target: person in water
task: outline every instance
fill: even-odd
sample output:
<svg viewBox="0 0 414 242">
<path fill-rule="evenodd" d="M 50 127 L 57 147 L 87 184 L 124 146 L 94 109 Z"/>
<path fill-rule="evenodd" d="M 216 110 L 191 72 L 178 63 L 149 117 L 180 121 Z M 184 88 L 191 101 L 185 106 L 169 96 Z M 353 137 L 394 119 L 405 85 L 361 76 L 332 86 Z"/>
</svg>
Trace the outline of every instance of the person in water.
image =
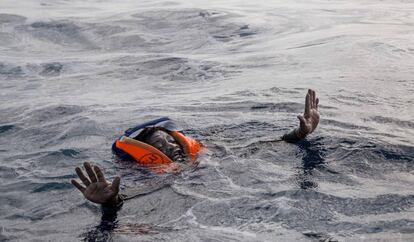
<svg viewBox="0 0 414 242">
<path fill-rule="evenodd" d="M 203 148 L 202 144 L 195 140 L 186 136 L 177 130 L 173 122 L 167 118 L 161 118 L 137 126 L 126 131 L 124 135 L 115 142 L 112 148 L 114 153 L 122 159 L 130 159 L 134 160 L 139 164 L 147 167 L 155 173 L 172 172 L 177 172 L 177 164 L 185 162 L 190 163 L 194 163 L 198 154 Z M 102 205 L 105 210 L 116 210 L 122 206 L 124 200 L 131 198 L 119 193 L 120 177 L 116 177 L 111 184 L 107 181 L 102 171 L 99 167 L 88 162 L 84 162 L 84 168 L 87 175 L 85 175 L 80 167 L 76 167 L 75 171 L 83 184 L 72 178 L 71 182 L 84 196 L 89 201 Z M 276 141 L 285 141 L 290 143 L 294 143 L 303 139 L 314 131 L 318 125 L 320 117 L 318 110 L 318 106 L 319 100 L 316 96 L 315 91 L 309 89 L 305 101 L 305 107 L 304 114 L 298 116 L 299 121 L 299 127 L 285 134 Z"/>
</svg>

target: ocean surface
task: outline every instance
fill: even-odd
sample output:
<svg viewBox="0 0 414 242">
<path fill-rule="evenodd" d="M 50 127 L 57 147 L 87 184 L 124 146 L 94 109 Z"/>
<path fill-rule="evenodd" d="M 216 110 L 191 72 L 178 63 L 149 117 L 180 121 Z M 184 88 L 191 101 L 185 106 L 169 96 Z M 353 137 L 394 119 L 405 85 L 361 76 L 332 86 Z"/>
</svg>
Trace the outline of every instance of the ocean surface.
<svg viewBox="0 0 414 242">
<path fill-rule="evenodd" d="M 0 0 L 0 241 L 325 241 L 414 241 L 414 2 L 410 0 L 343 0 L 241 1 L 173 0 L 169 1 L 99 0 Z M 162 116 L 173 118 L 188 133 L 210 147 L 199 159 L 200 164 L 177 175 L 157 176 L 134 164 L 116 159 L 111 152 L 111 144 L 126 129 L 138 123 Z M 108 180 L 120 174 L 122 191 L 135 191 L 140 196 L 126 202 L 116 218 L 102 220 L 100 207 L 88 202 L 69 182 L 76 177 L 74 168 L 89 160 L 104 168 Z M 273 141 L 298 125 L 297 115 L 303 112 L 305 95 L 309 87 L 315 89 L 320 100 L 321 121 L 317 130 L 304 141 L 296 144 Z"/>
</svg>

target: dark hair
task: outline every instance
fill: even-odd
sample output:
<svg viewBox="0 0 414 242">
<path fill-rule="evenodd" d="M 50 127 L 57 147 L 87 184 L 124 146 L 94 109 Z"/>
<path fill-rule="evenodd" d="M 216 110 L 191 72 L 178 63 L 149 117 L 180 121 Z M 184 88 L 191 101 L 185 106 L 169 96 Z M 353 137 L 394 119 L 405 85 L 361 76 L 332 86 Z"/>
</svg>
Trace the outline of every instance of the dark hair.
<svg viewBox="0 0 414 242">
<path fill-rule="evenodd" d="M 159 130 L 163 130 L 159 127 L 148 127 L 143 130 L 135 137 L 133 138 L 135 139 L 146 143 L 146 140 L 155 132 Z"/>
</svg>

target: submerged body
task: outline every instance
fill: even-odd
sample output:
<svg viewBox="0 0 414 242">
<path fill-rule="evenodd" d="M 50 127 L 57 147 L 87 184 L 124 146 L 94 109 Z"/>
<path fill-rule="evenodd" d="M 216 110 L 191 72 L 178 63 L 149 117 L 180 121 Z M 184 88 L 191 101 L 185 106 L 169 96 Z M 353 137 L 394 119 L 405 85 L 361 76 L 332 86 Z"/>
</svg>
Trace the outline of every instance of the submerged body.
<svg viewBox="0 0 414 242">
<path fill-rule="evenodd" d="M 123 136 L 114 143 L 113 148 L 114 153 L 122 158 L 131 157 L 139 164 L 148 167 L 154 172 L 158 173 L 169 172 L 177 172 L 181 169 L 176 164 L 182 162 L 194 162 L 203 145 L 191 138 L 187 137 L 176 129 L 174 124 L 169 118 L 163 118 L 151 121 L 127 130 Z M 79 189 L 88 200 L 95 203 L 102 204 L 104 213 L 106 211 L 114 212 L 122 206 L 124 200 L 134 197 L 133 193 L 128 196 L 119 194 L 120 177 L 116 177 L 111 184 L 105 178 L 103 173 L 99 167 L 92 165 L 88 162 L 84 162 L 84 167 L 88 177 L 87 177 L 78 166 L 75 170 L 84 185 L 75 180 L 71 181 L 73 185 Z M 297 116 L 300 122 L 299 127 L 285 134 L 275 141 L 284 141 L 292 143 L 298 142 L 314 131 L 318 125 L 320 117 L 318 109 L 319 100 L 316 96 L 315 91 L 309 89 L 305 99 L 305 107 L 304 114 Z"/>
</svg>

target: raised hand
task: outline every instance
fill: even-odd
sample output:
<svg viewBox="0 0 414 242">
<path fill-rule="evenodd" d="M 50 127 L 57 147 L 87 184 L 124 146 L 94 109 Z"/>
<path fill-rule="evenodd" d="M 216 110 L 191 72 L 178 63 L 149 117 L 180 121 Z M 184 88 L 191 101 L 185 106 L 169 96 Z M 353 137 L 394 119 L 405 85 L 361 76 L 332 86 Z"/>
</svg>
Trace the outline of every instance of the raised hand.
<svg viewBox="0 0 414 242">
<path fill-rule="evenodd" d="M 298 137 L 303 138 L 314 131 L 318 125 L 320 117 L 320 115 L 318 111 L 318 106 L 319 100 L 320 99 L 316 98 L 316 94 L 314 90 L 310 89 L 309 88 L 305 101 L 305 108 L 303 116 L 302 115 L 298 115 L 298 119 L 300 120 L 300 126 L 297 132 Z"/>
<path fill-rule="evenodd" d="M 89 178 L 82 172 L 81 168 L 76 167 L 75 171 L 82 182 L 83 182 L 84 186 L 77 181 L 72 178 L 71 182 L 77 189 L 81 191 L 85 198 L 92 202 L 100 204 L 116 205 L 118 202 L 118 197 L 120 182 L 120 177 L 116 177 L 112 183 L 112 184 L 107 181 L 104 176 L 101 170 L 98 166 L 92 166 L 89 162 L 85 162 L 84 167 Z"/>
</svg>

